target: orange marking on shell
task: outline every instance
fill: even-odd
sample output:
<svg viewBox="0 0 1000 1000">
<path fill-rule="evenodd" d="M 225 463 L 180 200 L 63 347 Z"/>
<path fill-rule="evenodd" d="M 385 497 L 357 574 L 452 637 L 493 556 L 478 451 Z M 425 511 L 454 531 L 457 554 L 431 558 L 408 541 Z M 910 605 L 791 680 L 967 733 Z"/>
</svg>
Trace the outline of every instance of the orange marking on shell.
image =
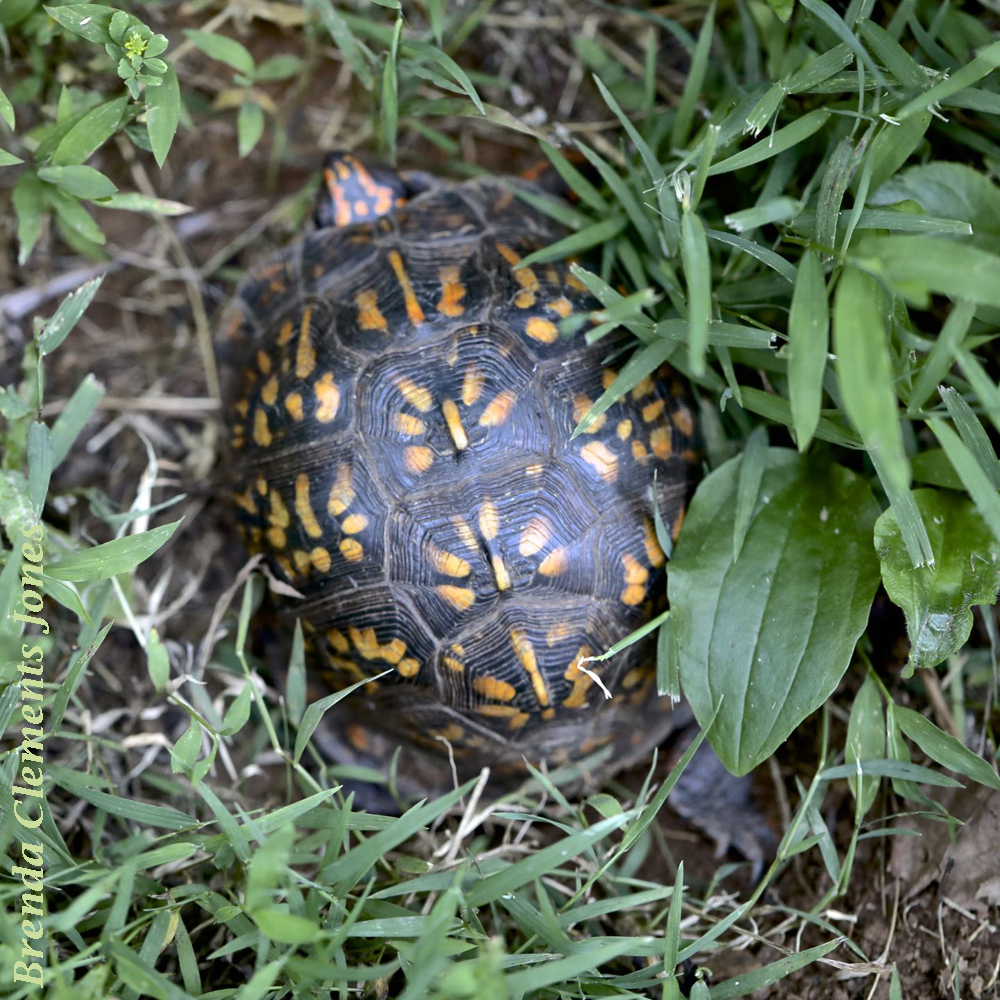
<svg viewBox="0 0 1000 1000">
<path fill-rule="evenodd" d="M 417 675 L 420 670 L 420 665 L 419 661 L 413 658 L 403 658 L 396 666 L 397 671 L 402 677 L 411 678 Z"/>
<path fill-rule="evenodd" d="M 561 575 L 567 568 L 569 563 L 568 552 L 566 548 L 560 547 L 549 553 L 538 566 L 538 572 L 545 576 L 550 577 Z"/>
<path fill-rule="evenodd" d="M 350 725 L 346 729 L 346 735 L 348 740 L 355 749 L 362 752 L 367 751 L 370 746 L 370 742 L 367 729 L 361 724 L 355 723 Z"/>
<path fill-rule="evenodd" d="M 478 545 L 474 534 L 471 528 L 465 520 L 458 516 L 452 517 L 452 521 L 461 540 L 471 551 L 478 552 Z"/>
<path fill-rule="evenodd" d="M 455 609 L 461 611 L 466 611 L 475 602 L 475 596 L 472 590 L 452 585 L 437 585 L 435 590 L 439 596 Z"/>
<path fill-rule="evenodd" d="M 556 623 L 550 627 L 546 636 L 546 642 L 548 646 L 552 646 L 570 634 L 570 628 L 568 622 L 562 621 Z"/>
<path fill-rule="evenodd" d="M 332 561 L 329 551 L 323 547 L 315 547 L 309 553 L 311 565 L 318 571 L 322 573 L 328 572 L 331 567 Z"/>
<path fill-rule="evenodd" d="M 269 447 L 273 440 L 273 436 L 268 423 L 267 415 L 263 409 L 257 408 L 254 415 L 253 438 L 256 444 L 261 447 Z"/>
<path fill-rule="evenodd" d="M 516 394 L 511 390 L 503 390 L 488 403 L 478 421 L 481 426 L 492 427 L 502 425 L 508 418 L 516 400 Z"/>
<path fill-rule="evenodd" d="M 645 461 L 648 457 L 648 452 L 644 444 L 638 440 L 633 440 L 631 444 L 631 450 L 633 459 L 637 461 Z"/>
<path fill-rule="evenodd" d="M 646 396 L 654 394 L 655 386 L 651 375 L 647 375 L 641 380 L 637 384 L 632 390 L 632 399 L 637 400 Z"/>
<path fill-rule="evenodd" d="M 370 521 L 365 514 L 354 513 L 345 518 L 341 525 L 343 531 L 348 534 L 355 534 L 365 529 Z"/>
<path fill-rule="evenodd" d="M 465 731 L 462 727 L 455 723 L 450 723 L 445 728 L 431 731 L 431 735 L 445 740 L 449 742 L 457 742 L 463 739 L 465 735 Z"/>
<path fill-rule="evenodd" d="M 413 474 L 420 474 L 428 470 L 433 462 L 434 455 L 430 448 L 423 446 L 409 446 L 404 449 L 404 463 L 406 470 Z"/>
<path fill-rule="evenodd" d="M 648 671 L 641 667 L 635 667 L 628 671 L 623 677 L 621 683 L 623 688 L 628 689 L 634 688 L 641 683 Z"/>
<path fill-rule="evenodd" d="M 276 401 L 278 392 L 279 384 L 277 376 L 272 375 L 262 388 L 260 395 L 261 401 L 268 406 L 273 405 Z"/>
<path fill-rule="evenodd" d="M 592 441 L 581 448 L 581 457 L 607 482 L 614 481 L 618 475 L 618 457 L 601 441 Z"/>
<path fill-rule="evenodd" d="M 407 646 L 405 642 L 398 638 L 394 638 L 387 643 L 381 646 L 380 653 L 382 659 L 387 662 L 394 665 L 398 664 L 403 658 L 407 650 Z"/>
<path fill-rule="evenodd" d="M 513 685 L 500 679 L 489 676 L 481 676 L 474 678 L 472 684 L 473 688 L 476 692 L 484 697 L 498 701 L 507 702 L 513 700 L 517 693 Z"/>
<path fill-rule="evenodd" d="M 268 492 L 268 486 L 265 477 L 261 474 L 259 474 L 256 481 L 256 485 L 258 493 L 265 497 Z"/>
<path fill-rule="evenodd" d="M 313 385 L 318 404 L 315 414 L 315 419 L 321 423 L 328 423 L 333 421 L 339 409 L 340 397 L 340 392 L 334 380 L 334 374 L 327 372 Z"/>
<path fill-rule="evenodd" d="M 572 303 L 566 297 L 560 297 L 548 303 L 547 307 L 558 314 L 560 317 L 565 318 L 571 315 L 573 311 Z"/>
<path fill-rule="evenodd" d="M 513 629 L 510 633 L 511 644 L 522 666 L 529 675 L 539 704 L 544 707 L 549 705 L 549 695 L 542 674 L 538 667 L 534 647 L 523 630 Z"/>
<path fill-rule="evenodd" d="M 380 655 L 380 647 L 374 629 L 370 627 L 362 630 L 352 626 L 347 630 L 351 640 L 361 656 L 368 660 L 378 659 Z"/>
<path fill-rule="evenodd" d="M 249 513 L 255 515 L 257 514 L 257 507 L 252 492 L 248 489 L 244 492 L 234 494 L 234 500 L 237 505 Z"/>
<path fill-rule="evenodd" d="M 426 424 L 418 418 L 409 414 L 401 412 L 394 415 L 394 428 L 401 434 L 405 436 L 418 436 L 426 433 L 427 429 Z"/>
<path fill-rule="evenodd" d="M 339 629 L 329 629 L 326 634 L 327 639 L 336 651 L 340 653 L 345 653 L 349 651 L 350 645 L 347 639 Z"/>
<path fill-rule="evenodd" d="M 418 325 L 424 322 L 425 316 L 415 295 L 411 281 L 401 256 L 397 250 L 390 250 L 387 256 L 389 262 L 394 272 L 403 294 L 408 317 L 413 325 Z"/>
<path fill-rule="evenodd" d="M 683 507 L 679 512 L 675 520 L 671 530 L 671 534 L 672 540 L 676 542 L 682 526 L 686 511 Z"/>
<path fill-rule="evenodd" d="M 648 561 L 654 568 L 658 568 L 664 565 L 666 558 L 665 554 L 659 544 L 653 523 L 647 518 L 643 521 L 644 543 Z"/>
<path fill-rule="evenodd" d="M 442 412 L 445 418 L 446 425 L 455 447 L 460 452 L 468 446 L 468 437 L 462 424 L 457 405 L 450 399 L 445 399 L 442 404 Z"/>
<path fill-rule="evenodd" d="M 421 412 L 428 412 L 433 407 L 433 396 L 429 388 L 418 385 L 406 376 L 400 376 L 394 380 L 405 400 Z"/>
<path fill-rule="evenodd" d="M 244 418 L 247 416 L 249 408 L 249 401 L 245 398 L 239 400 L 234 407 L 237 413 Z"/>
<path fill-rule="evenodd" d="M 522 289 L 514 299 L 514 303 L 517 308 L 524 309 L 530 308 L 535 305 L 536 297 L 533 291 L 526 289 Z"/>
<path fill-rule="evenodd" d="M 461 661 L 454 657 L 443 655 L 442 660 L 443 664 L 450 670 L 456 673 L 460 673 L 464 672 L 464 665 Z"/>
<path fill-rule="evenodd" d="M 450 317 L 461 316 L 466 309 L 461 303 L 467 292 L 466 286 L 460 282 L 460 270 L 458 266 L 450 265 L 441 268 L 439 272 L 442 288 L 442 295 L 437 307 L 439 312 Z"/>
<path fill-rule="evenodd" d="M 642 412 L 642 418 L 645 422 L 650 423 L 656 420 L 663 414 L 667 402 L 661 398 L 650 403 L 643 407 Z"/>
<path fill-rule="evenodd" d="M 268 519 L 269 524 L 283 528 L 289 527 L 291 522 L 289 511 L 280 493 L 276 489 L 270 492 L 270 513 Z"/>
<path fill-rule="evenodd" d="M 624 579 L 627 584 L 643 584 L 647 582 L 649 577 L 649 571 L 643 566 L 629 553 L 625 553 L 622 557 L 622 561 L 624 566 Z"/>
<path fill-rule="evenodd" d="M 339 516 L 350 506 L 356 496 L 352 483 L 353 478 L 351 466 L 343 462 L 338 468 L 337 475 L 328 497 L 327 509 L 331 515 Z"/>
<path fill-rule="evenodd" d="M 509 246 L 498 242 L 496 246 L 498 251 L 510 265 L 513 269 L 514 278 L 522 288 L 533 293 L 538 291 L 540 286 L 537 276 L 530 268 L 518 268 L 522 258 Z"/>
<path fill-rule="evenodd" d="M 492 540 L 496 537 L 499 526 L 499 516 L 495 504 L 490 501 L 486 501 L 482 506 L 479 513 L 479 522 L 480 530 L 484 538 L 488 540 Z"/>
<path fill-rule="evenodd" d="M 567 270 L 565 281 L 566 286 L 578 291 L 583 292 L 587 290 L 585 285 L 571 272 Z"/>
<path fill-rule="evenodd" d="M 469 562 L 454 554 L 433 546 L 430 552 L 430 561 L 437 571 L 445 575 L 455 577 L 465 577 L 470 575 L 471 569 Z"/>
<path fill-rule="evenodd" d="M 619 422 L 616 429 L 616 433 L 619 439 L 623 441 L 627 439 L 632 434 L 633 424 L 630 419 L 626 419 Z"/>
<path fill-rule="evenodd" d="M 466 372 L 463 380 L 462 393 L 462 402 L 467 406 L 471 406 L 477 401 L 481 394 L 485 380 L 484 374 L 476 368 L 470 367 Z"/>
<path fill-rule="evenodd" d="M 587 692 L 594 682 L 592 677 L 580 669 L 582 659 L 593 655 L 590 646 L 582 645 L 578 650 L 576 655 L 565 671 L 564 678 L 572 682 L 572 688 L 569 695 L 561 702 L 564 707 L 573 709 L 587 707 Z"/>
<path fill-rule="evenodd" d="M 294 392 L 288 394 L 285 399 L 285 407 L 290 416 L 297 422 L 303 420 L 303 400 L 300 393 Z"/>
<path fill-rule="evenodd" d="M 670 427 L 658 427 L 651 432 L 649 439 L 652 449 L 657 458 L 665 461 L 672 453 L 672 441 Z"/>
<path fill-rule="evenodd" d="M 355 300 L 358 310 L 358 323 L 361 328 L 367 330 L 378 330 L 383 331 L 387 330 L 388 325 L 385 317 L 377 307 L 377 293 L 373 288 L 356 293 Z"/>
<path fill-rule="evenodd" d="M 282 528 L 273 526 L 266 531 L 266 537 L 270 545 L 277 550 L 284 550 L 287 543 L 287 538 L 286 533 Z"/>
<path fill-rule="evenodd" d="M 551 537 L 551 525 L 543 518 L 535 516 L 531 520 L 520 536 L 519 545 L 520 554 L 526 558 L 537 554 L 547 545 Z"/>
<path fill-rule="evenodd" d="M 521 711 L 509 718 L 508 727 L 511 730 L 517 730 L 524 726 L 528 721 L 530 717 L 526 712 Z"/>
<path fill-rule="evenodd" d="M 494 718 L 510 718 L 525 714 L 515 707 L 509 705 L 487 704 L 476 706 L 475 711 L 481 715 Z"/>
<path fill-rule="evenodd" d="M 525 474 L 529 476 L 537 476 L 542 474 L 543 470 L 543 466 L 539 463 L 529 465 L 525 469 Z"/>
<path fill-rule="evenodd" d="M 592 402 L 586 394 L 578 393 L 573 396 L 574 403 L 573 418 L 575 423 L 579 423 L 586 414 L 592 405 Z M 598 432 L 604 427 L 607 420 L 607 413 L 602 413 L 585 429 L 583 433 L 588 434 L 593 434 Z"/>
<path fill-rule="evenodd" d="M 525 331 L 529 337 L 539 342 L 547 344 L 552 344 L 557 340 L 559 335 L 557 327 L 549 320 L 537 316 L 530 318 L 527 322 Z"/>
<path fill-rule="evenodd" d="M 294 324 L 289 320 L 284 323 L 280 329 L 277 342 L 279 346 L 285 346 L 292 338 L 294 334 Z"/>
<path fill-rule="evenodd" d="M 270 373 L 272 366 L 271 357 L 263 350 L 259 350 L 257 354 L 257 364 L 262 374 L 266 375 Z"/>
<path fill-rule="evenodd" d="M 494 555 L 491 560 L 491 565 L 494 573 L 494 577 L 496 586 L 499 591 L 504 591 L 510 588 L 510 579 L 505 565 L 502 559 L 499 555 Z"/>
<path fill-rule="evenodd" d="M 303 379 L 308 377 L 315 368 L 316 360 L 316 352 L 311 340 L 310 322 L 311 318 L 311 306 L 307 305 L 304 309 L 299 331 L 299 335 L 296 354 L 296 375 Z"/>
<path fill-rule="evenodd" d="M 679 403 L 671 415 L 671 419 L 674 425 L 688 438 L 692 437 L 694 432 L 693 419 L 690 411 L 684 404 Z"/>
<path fill-rule="evenodd" d="M 306 532 L 311 538 L 318 538 L 322 536 L 322 529 L 311 506 L 310 495 L 310 483 L 309 476 L 304 472 L 297 475 L 295 486 L 295 505 L 296 513 Z"/>
<path fill-rule="evenodd" d="M 608 368 L 603 368 L 601 375 L 602 386 L 605 391 L 610 388 L 618 374 L 615 370 Z"/>
<path fill-rule="evenodd" d="M 287 579 L 292 579 L 294 575 L 294 570 L 290 561 L 285 555 L 277 555 L 275 558 L 277 563 L 284 573 Z"/>
<path fill-rule="evenodd" d="M 340 543 L 339 548 L 344 557 L 351 562 L 360 562 L 364 555 L 363 545 L 354 538 L 345 538 Z"/>
<path fill-rule="evenodd" d="M 309 554 L 302 550 L 294 550 L 292 554 L 293 559 L 297 573 L 302 576 L 308 575 L 311 565 Z"/>
</svg>

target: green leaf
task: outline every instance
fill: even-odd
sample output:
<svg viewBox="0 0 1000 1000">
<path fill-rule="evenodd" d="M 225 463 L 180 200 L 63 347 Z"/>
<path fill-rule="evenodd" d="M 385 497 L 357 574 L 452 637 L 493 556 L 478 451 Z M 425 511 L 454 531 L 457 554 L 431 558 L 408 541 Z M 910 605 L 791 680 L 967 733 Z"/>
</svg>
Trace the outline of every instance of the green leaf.
<svg viewBox="0 0 1000 1000">
<path fill-rule="evenodd" d="M 178 216 L 194 211 L 191 206 L 178 202 L 146 195 L 139 192 L 121 192 L 101 202 L 101 207 L 125 211 L 144 212 L 157 215 L 170 216 Z"/>
<path fill-rule="evenodd" d="M 255 147 L 261 138 L 264 127 L 264 112 L 260 105 L 250 100 L 244 100 L 239 109 L 237 120 L 237 129 L 239 156 L 242 158 L 248 155 Z"/>
<path fill-rule="evenodd" d="M 862 762 L 884 758 L 885 753 L 885 720 L 877 683 L 867 675 L 852 703 L 848 725 L 845 758 L 848 763 Z M 878 792 L 879 778 L 874 776 L 850 776 L 848 781 L 851 792 L 857 803 L 857 818 L 862 818 L 868 813 Z"/>
<path fill-rule="evenodd" d="M 737 560 L 743 545 L 752 515 L 758 501 L 760 487 L 767 459 L 768 441 L 767 429 L 763 426 L 758 426 L 751 434 L 747 442 L 739 468 L 736 509 L 734 521 L 733 552 L 733 562 Z"/>
<path fill-rule="evenodd" d="M 47 424 L 33 421 L 29 427 L 27 448 L 29 497 L 36 514 L 40 517 L 43 509 L 53 466 L 51 435 Z"/>
<path fill-rule="evenodd" d="M 118 190 L 113 182 L 94 168 L 84 165 L 55 167 L 43 167 L 38 170 L 38 176 L 45 182 L 56 185 L 72 196 L 93 200 L 110 197 Z"/>
<path fill-rule="evenodd" d="M 384 145 L 388 153 L 390 163 L 395 163 L 399 113 L 398 72 L 397 64 L 399 43 L 402 32 L 403 20 L 400 16 L 396 21 L 390 47 L 386 55 L 382 77 L 381 100 L 382 98 L 381 110 Z"/>
<path fill-rule="evenodd" d="M 765 161 L 806 140 L 822 128 L 827 122 L 831 114 L 827 109 L 817 108 L 750 147 L 713 165 L 708 171 L 708 177 L 733 171 Z"/>
<path fill-rule="evenodd" d="M 185 29 L 185 35 L 197 48 L 210 57 L 226 64 L 235 70 L 251 78 L 254 78 L 255 68 L 254 61 L 250 53 L 240 42 L 226 36 L 194 29 Z"/>
<path fill-rule="evenodd" d="M 221 735 L 232 736 L 239 732 L 249 719 L 252 699 L 252 683 L 248 680 L 227 709 L 220 730 Z"/>
<path fill-rule="evenodd" d="M 21 158 L 5 150 L 0 149 L 0 167 L 14 165 L 24 162 Z"/>
<path fill-rule="evenodd" d="M 99 246 L 105 244 L 106 238 L 94 219 L 78 199 L 65 193 L 61 189 L 49 186 L 45 193 L 46 199 L 55 210 L 57 217 L 71 232 L 61 229 L 61 234 L 73 247 L 72 233 L 78 234 L 86 240 Z"/>
<path fill-rule="evenodd" d="M 146 650 L 147 658 L 147 670 L 157 692 L 161 693 L 165 691 L 169 676 L 170 667 L 168 652 L 159 637 L 157 630 L 153 627 L 148 634 Z"/>
<path fill-rule="evenodd" d="M 713 0 L 703 20 L 695 50 L 692 56 L 680 102 L 676 111 L 671 134 L 671 146 L 675 148 L 683 148 L 687 140 L 705 79 L 714 32 L 715 4 Z"/>
<path fill-rule="evenodd" d="M 794 8 L 794 4 L 795 0 L 767 0 L 768 5 L 781 21 L 787 23 Z"/>
<path fill-rule="evenodd" d="M 66 29 L 92 42 L 103 45 L 112 40 L 110 33 L 110 27 L 113 17 L 124 13 L 111 7 L 97 4 L 70 4 L 61 6 L 45 6 L 44 10 L 59 24 Z"/>
<path fill-rule="evenodd" d="M 921 488 L 913 493 L 928 531 L 934 556 L 934 564 L 913 569 L 910 565 L 893 511 L 889 509 L 880 516 L 875 528 L 875 544 L 881 564 L 883 581 L 889 597 L 904 611 L 911 650 L 904 676 L 911 676 L 914 669 L 934 667 L 963 647 L 970 635 L 973 623 L 972 606 L 995 604 L 1000 585 L 1000 546 L 974 503 L 962 494 Z"/>
<path fill-rule="evenodd" d="M 104 387 L 89 373 L 81 382 L 66 404 L 52 428 L 52 446 L 53 466 L 56 467 L 66 456 L 88 420 L 104 395 Z"/>
<path fill-rule="evenodd" d="M 821 945 L 801 950 L 763 966 L 740 974 L 711 987 L 710 1000 L 731 1000 L 754 993 L 782 980 L 794 972 L 823 957 L 841 944 L 844 938 L 837 938 Z"/>
<path fill-rule="evenodd" d="M 61 166 L 81 164 L 110 137 L 115 133 L 118 128 L 128 102 L 128 97 L 122 97 L 97 106 L 88 112 L 68 130 L 56 146 L 51 158 L 52 165 Z"/>
<path fill-rule="evenodd" d="M 705 372 L 705 356 L 708 344 L 708 327 L 711 314 L 711 265 L 704 225 L 698 215 L 692 211 L 685 211 L 682 217 L 681 255 L 688 296 L 688 355 L 692 373 L 698 377 Z"/>
<path fill-rule="evenodd" d="M 45 322 L 42 331 L 38 337 L 39 352 L 43 357 L 49 355 L 61 345 L 89 306 L 105 278 L 101 275 L 86 282 L 63 299 L 53 316 Z"/>
<path fill-rule="evenodd" d="M 159 87 L 147 88 L 144 95 L 146 106 L 146 126 L 151 149 L 158 166 L 162 167 L 171 146 L 179 121 L 181 102 L 178 80 L 174 68 L 170 66 L 162 76 L 162 82 Z"/>
<path fill-rule="evenodd" d="M 268 82 L 288 79 L 300 73 L 304 66 L 303 60 L 299 57 L 292 54 L 279 54 L 267 59 L 257 67 L 255 78 L 256 82 Z"/>
<path fill-rule="evenodd" d="M 15 126 L 15 114 L 13 106 L 9 99 L 0 87 L 0 116 L 7 125 L 9 129 L 14 130 Z"/>
<path fill-rule="evenodd" d="M 176 742 L 171 752 L 171 768 L 174 774 L 192 770 L 197 761 L 202 742 L 202 728 L 197 719 L 191 718 L 188 728 Z"/>
<path fill-rule="evenodd" d="M 974 59 L 907 103 L 894 114 L 897 119 L 904 120 L 926 110 L 934 104 L 972 85 L 1000 67 L 1000 39 L 978 52 Z"/>
<path fill-rule="evenodd" d="M 374 78 L 363 51 L 344 17 L 329 0 L 306 0 L 307 6 L 317 11 L 324 26 L 329 33 L 335 45 L 366 91 L 372 91 L 374 84 Z"/>
<path fill-rule="evenodd" d="M 45 192 L 43 184 L 34 173 L 25 172 L 18 180 L 13 189 L 12 200 L 18 224 L 17 231 L 19 245 L 18 264 L 25 265 L 41 233 L 42 219 L 45 208 Z"/>
<path fill-rule="evenodd" d="M 179 520 L 138 534 L 121 538 L 77 552 L 49 565 L 46 570 L 53 578 L 75 582 L 83 582 L 106 578 L 130 571 L 159 549 L 173 534 L 181 523 Z"/>
<path fill-rule="evenodd" d="M 823 379 L 829 348 L 829 310 L 823 269 L 815 252 L 806 251 L 799 263 L 788 322 L 789 342 L 786 352 L 788 359 L 789 392 L 796 442 L 800 453 L 806 450 L 818 426 L 823 392 Z"/>
<path fill-rule="evenodd" d="M 972 303 L 963 300 L 956 303 L 950 312 L 935 341 L 926 361 L 920 370 L 909 400 L 908 410 L 911 414 L 923 407 L 931 395 L 953 365 L 963 344 L 975 311 Z"/>
<path fill-rule="evenodd" d="M 404 54 L 413 54 L 427 58 L 437 63 L 459 86 L 468 96 L 480 114 L 485 114 L 485 107 L 467 73 L 446 53 L 434 46 L 411 39 L 401 41 L 401 49 Z"/>
<path fill-rule="evenodd" d="M 668 578 L 672 632 L 676 640 L 684 691 L 701 725 L 718 710 L 719 716 L 708 737 L 724 765 L 735 773 L 745 773 L 765 759 L 807 715 L 831 694 L 850 661 L 856 640 L 865 628 L 878 580 L 878 567 L 870 538 L 879 509 L 865 481 L 845 469 L 808 460 L 792 450 L 769 448 L 764 475 L 738 562 L 733 560 L 732 533 L 736 515 L 740 458 L 732 459 L 710 474 L 698 487 L 673 555 Z"/>
<path fill-rule="evenodd" d="M 1000 791 L 1000 779 L 988 762 L 968 748 L 953 736 L 945 733 L 928 720 L 913 710 L 896 705 L 894 710 L 900 729 L 919 746 L 922 751 L 943 767 L 961 774 L 987 787 Z"/>
<path fill-rule="evenodd" d="M 261 931 L 269 940 L 282 944 L 298 945 L 310 943 L 320 937 L 322 933 L 316 921 L 305 917 L 290 913 L 285 909 L 275 907 L 254 911 L 251 916 Z"/>
</svg>

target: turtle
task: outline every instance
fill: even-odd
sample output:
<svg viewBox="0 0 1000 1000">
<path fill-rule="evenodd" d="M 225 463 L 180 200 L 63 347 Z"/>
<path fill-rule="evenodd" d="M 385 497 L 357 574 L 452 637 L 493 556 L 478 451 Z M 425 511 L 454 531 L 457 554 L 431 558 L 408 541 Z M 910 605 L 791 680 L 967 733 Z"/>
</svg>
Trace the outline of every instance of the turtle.
<svg viewBox="0 0 1000 1000">
<path fill-rule="evenodd" d="M 584 762 L 595 780 L 643 758 L 688 716 L 658 694 L 652 633 L 607 659 L 594 659 L 653 619 L 665 606 L 666 551 L 677 536 L 700 466 L 694 411 L 683 381 L 665 365 L 637 379 L 609 406 L 635 341 L 608 324 L 574 261 L 534 256 L 567 234 L 538 204 L 553 194 L 542 181 L 488 176 L 450 182 L 424 172 L 377 168 L 351 153 L 332 153 L 324 161 L 314 229 L 250 270 L 222 315 L 218 341 L 227 388 L 234 507 L 245 542 L 300 598 L 290 610 L 302 620 L 313 678 L 325 692 L 354 688 L 327 716 L 322 746 L 332 757 L 381 768 L 398 752 L 397 774 L 415 787 L 431 790 L 488 766 L 497 786 L 524 776 L 526 764 L 554 767 Z M 597 416 L 580 424 L 599 399 Z"/>
</svg>

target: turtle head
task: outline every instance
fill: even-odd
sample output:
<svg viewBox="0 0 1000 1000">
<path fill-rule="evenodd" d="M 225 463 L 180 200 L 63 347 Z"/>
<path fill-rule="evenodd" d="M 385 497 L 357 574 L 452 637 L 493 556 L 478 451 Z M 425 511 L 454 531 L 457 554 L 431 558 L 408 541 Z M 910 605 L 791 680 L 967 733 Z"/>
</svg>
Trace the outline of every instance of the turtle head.
<svg viewBox="0 0 1000 1000">
<path fill-rule="evenodd" d="M 334 226 L 341 227 L 371 220 L 388 214 L 405 204 L 408 198 L 431 185 L 433 179 L 419 172 L 398 173 L 390 168 L 369 166 L 353 153 L 339 151 L 328 154 L 324 161 L 320 190 L 315 212 L 315 223 L 321 228 Z"/>
</svg>

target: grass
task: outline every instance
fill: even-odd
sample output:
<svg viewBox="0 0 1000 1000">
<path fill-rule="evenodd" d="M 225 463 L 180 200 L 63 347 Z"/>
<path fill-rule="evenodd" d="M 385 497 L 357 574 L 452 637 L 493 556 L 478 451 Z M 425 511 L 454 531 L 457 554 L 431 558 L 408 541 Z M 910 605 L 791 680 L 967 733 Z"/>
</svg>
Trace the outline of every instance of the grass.
<svg viewBox="0 0 1000 1000">
<path fill-rule="evenodd" d="M 16 218 L 18 273 L 0 302 L 35 327 L 2 354 L 0 515 L 9 547 L 19 543 L 19 524 L 44 518 L 47 610 L 45 723 L 45 981 L 52 995 L 101 996 L 652 997 L 827 996 L 839 971 L 866 997 L 996 988 L 996 970 L 969 948 L 997 933 L 983 914 L 934 914 L 941 960 L 930 980 L 897 927 L 900 886 L 873 896 L 892 844 L 932 818 L 949 825 L 966 804 L 954 781 L 996 791 L 997 557 L 1000 553 L 1000 414 L 994 342 L 1000 315 L 1000 192 L 997 188 L 1000 40 L 993 14 L 960 5 L 776 0 L 629 11 L 593 3 L 526 6 L 397 4 L 262 6 L 248 29 L 233 5 L 131 12 L 6 0 L 0 10 L 13 68 L 0 103 L 3 185 Z M 296 230 L 311 196 L 316 149 L 334 138 L 396 160 L 436 156 L 468 171 L 506 165 L 493 147 L 547 155 L 579 197 L 572 205 L 537 199 L 570 233 L 533 260 L 584 254 L 578 274 L 599 301 L 587 339 L 625 325 L 638 349 L 580 427 L 668 359 L 698 397 L 707 468 L 670 562 L 670 615 L 657 624 L 660 690 L 684 693 L 720 758 L 734 772 L 770 767 L 781 844 L 759 883 L 736 864 L 677 863 L 661 807 L 690 756 L 580 801 L 566 799 L 574 769 L 538 774 L 518 793 L 489 802 L 476 781 L 392 819 L 355 811 L 309 740 L 336 694 L 311 704 L 299 635 L 282 681 L 255 654 L 250 632 L 264 587 L 250 564 L 233 580 L 199 553 L 220 530 L 196 471 L 213 465 L 212 406 L 218 401 L 207 314 L 232 287 L 233 255 Z M 198 218 L 178 196 L 204 157 L 230 181 L 246 167 L 267 191 L 284 174 L 299 180 L 267 215 L 255 204 L 235 232 L 221 212 L 207 218 L 217 242 L 191 263 Z M 21 624 L 6 617 L 0 630 L 4 666 L 0 721 L 16 734 Z M 118 427 L 140 432 L 120 453 L 127 487 L 87 473 L 86 455 Z M 10 748 L 0 758 L 1 839 L 16 865 L 21 841 L 9 788 L 23 760 Z M 905 666 L 880 638 L 881 586 L 904 616 L 911 649 Z M 0 607 L 20 599 L 21 559 L 5 549 Z M 297 139 L 296 109 L 312 94 L 328 119 Z M 0 967 L 6 973 L 22 955 L 13 920 L 0 937 Z M 874 898 L 890 928 L 873 951 L 863 923 Z M 558 101 L 522 99 L 543 72 L 558 74 Z M 94 277 L 51 309 L 63 271 Z M 107 341 L 107 309 L 139 338 Z M 140 332 L 165 312 L 167 349 Z M 156 394 L 135 394 L 135 375 L 148 362 Z M 20 882 L 0 885 L 9 913 L 20 907 Z M 91 374 L 90 347 L 113 386 L 113 396 Z M 212 594 L 213 607 L 193 613 L 196 594 Z M 129 267 L 143 279 L 122 293 Z"/>
</svg>

